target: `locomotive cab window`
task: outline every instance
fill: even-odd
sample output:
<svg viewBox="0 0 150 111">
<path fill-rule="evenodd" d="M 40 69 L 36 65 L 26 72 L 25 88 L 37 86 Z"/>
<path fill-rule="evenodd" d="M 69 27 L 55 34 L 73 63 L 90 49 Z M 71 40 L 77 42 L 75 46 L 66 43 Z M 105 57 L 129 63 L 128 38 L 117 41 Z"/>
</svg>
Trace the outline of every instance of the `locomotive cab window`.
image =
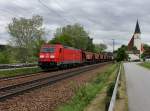
<svg viewBox="0 0 150 111">
<path fill-rule="evenodd" d="M 44 47 L 46 48 L 42 48 L 41 51 L 42 52 L 49 52 L 53 53 L 55 50 L 55 48 L 53 47 Z"/>
</svg>

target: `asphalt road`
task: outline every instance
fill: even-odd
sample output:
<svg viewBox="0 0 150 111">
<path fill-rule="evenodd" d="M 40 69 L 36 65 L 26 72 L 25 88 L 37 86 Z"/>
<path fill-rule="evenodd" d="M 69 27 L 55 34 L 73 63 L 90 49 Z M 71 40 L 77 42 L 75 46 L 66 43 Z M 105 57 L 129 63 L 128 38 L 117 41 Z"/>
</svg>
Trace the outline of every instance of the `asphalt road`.
<svg viewBox="0 0 150 111">
<path fill-rule="evenodd" d="M 129 107 L 129 111 L 150 111 L 150 70 L 149 70 L 138 65 L 135 64 L 137 63 L 124 63 L 125 72 L 126 76 L 127 89 L 128 97 Z"/>
</svg>

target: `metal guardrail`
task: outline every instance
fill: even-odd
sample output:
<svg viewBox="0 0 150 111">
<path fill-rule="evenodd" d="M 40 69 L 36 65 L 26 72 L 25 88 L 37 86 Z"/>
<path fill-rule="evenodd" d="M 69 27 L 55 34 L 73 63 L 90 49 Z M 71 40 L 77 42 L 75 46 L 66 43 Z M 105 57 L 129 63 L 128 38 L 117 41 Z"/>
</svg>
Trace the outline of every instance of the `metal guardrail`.
<svg viewBox="0 0 150 111">
<path fill-rule="evenodd" d="M 119 80 L 121 72 L 121 63 L 120 65 L 119 72 L 118 73 L 115 85 L 111 99 L 109 106 L 109 107 L 108 111 L 113 111 L 115 107 L 116 98 L 118 85 L 119 84 Z"/>
<path fill-rule="evenodd" d="M 22 63 L 18 64 L 0 64 L 0 69 L 6 69 L 17 68 L 28 67 L 37 66 L 37 63 Z"/>
</svg>

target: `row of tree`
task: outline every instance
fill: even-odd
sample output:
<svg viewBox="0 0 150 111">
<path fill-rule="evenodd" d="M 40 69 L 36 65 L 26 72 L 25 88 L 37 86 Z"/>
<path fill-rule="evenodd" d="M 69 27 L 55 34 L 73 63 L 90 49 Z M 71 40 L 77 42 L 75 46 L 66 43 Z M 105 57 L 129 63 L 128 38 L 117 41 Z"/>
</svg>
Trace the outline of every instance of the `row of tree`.
<svg viewBox="0 0 150 111">
<path fill-rule="evenodd" d="M 9 33 L 11 37 L 9 44 L 6 48 L 0 51 L 0 63 L 10 63 L 19 62 L 23 63 L 28 62 L 37 62 L 38 58 L 38 54 L 40 50 L 41 45 L 48 42 L 47 41 L 45 37 L 45 30 L 43 27 L 43 19 L 41 16 L 37 15 L 38 16 L 34 16 L 31 18 L 22 18 L 24 17 L 18 18 L 13 18 L 11 23 L 9 23 L 7 28 Z M 75 24 L 73 25 L 68 25 L 57 29 L 52 40 L 49 40 L 48 43 L 54 44 L 56 43 L 60 43 L 64 45 L 73 47 L 88 51 L 98 52 L 99 53 L 104 51 L 107 47 L 105 44 L 93 44 L 92 38 L 89 37 L 89 33 L 86 31 L 85 31 L 84 27 L 79 24 Z"/>
<path fill-rule="evenodd" d="M 60 28 L 57 29 L 54 35 L 54 38 L 49 42 L 53 44 L 57 43 L 61 43 L 65 45 L 81 49 L 83 50 L 94 51 L 94 45 L 91 38 L 90 39 L 89 35 L 80 24 L 76 24 L 72 25 L 68 25 L 64 27 Z"/>
<path fill-rule="evenodd" d="M 76 24 L 72 25 L 68 25 L 61 28 L 58 28 L 55 33 L 54 36 L 54 38 L 48 42 L 52 44 L 60 43 L 64 45 L 70 46 L 73 47 L 84 50 L 89 51 L 95 52 L 99 53 L 105 51 L 103 50 L 107 49 L 107 46 L 104 44 L 93 44 L 93 39 L 89 37 L 89 34 L 85 31 L 84 27 L 79 24 Z"/>
<path fill-rule="evenodd" d="M 128 47 L 124 45 L 123 45 L 119 48 L 117 48 L 119 49 L 115 51 L 115 56 L 116 54 L 115 58 L 116 57 L 115 59 L 118 61 L 130 60 L 128 59 L 130 59 L 127 52 L 128 51 Z M 150 45 L 146 44 L 143 45 L 144 51 L 141 56 L 141 59 L 145 60 L 145 58 L 150 58 Z M 137 52 L 138 51 L 136 47 L 133 47 L 132 51 L 135 52 Z"/>
<path fill-rule="evenodd" d="M 128 46 L 123 45 L 115 51 L 115 57 L 116 61 L 124 61 L 129 59 L 129 57 L 127 53 L 128 48 L 126 47 Z"/>
<path fill-rule="evenodd" d="M 144 51 L 142 55 L 142 58 L 145 59 L 146 58 L 150 58 L 150 45 L 146 44 L 143 45 Z"/>
<path fill-rule="evenodd" d="M 9 45 L 8 45 L 4 48 L 0 48 L 0 63 L 14 63 L 19 62 L 23 63 L 28 62 L 37 62 L 38 58 L 38 54 L 40 50 L 40 48 L 42 44 L 47 43 L 53 44 L 60 43 L 64 45 L 69 46 L 88 51 L 96 52 L 99 53 L 105 51 L 106 48 L 107 50 L 107 46 L 104 44 L 93 44 L 93 41 L 91 37 L 90 39 L 89 33 L 85 30 L 83 26 L 79 24 L 67 25 L 56 29 L 56 31 L 52 40 L 47 41 L 45 37 L 45 30 L 43 26 L 43 19 L 41 16 L 37 15 L 38 16 L 34 16 L 31 18 L 13 18 L 11 23 L 9 23 L 7 28 L 11 38 L 9 41 Z M 115 50 L 116 60 L 118 61 L 127 60 L 128 58 L 127 50 L 127 46 L 123 45 L 116 51 Z M 150 46 L 145 44 L 144 47 L 144 53 L 142 54 L 142 58 L 144 58 L 150 55 Z M 137 51 L 136 46 L 135 48 L 134 46 L 133 51 Z"/>
</svg>

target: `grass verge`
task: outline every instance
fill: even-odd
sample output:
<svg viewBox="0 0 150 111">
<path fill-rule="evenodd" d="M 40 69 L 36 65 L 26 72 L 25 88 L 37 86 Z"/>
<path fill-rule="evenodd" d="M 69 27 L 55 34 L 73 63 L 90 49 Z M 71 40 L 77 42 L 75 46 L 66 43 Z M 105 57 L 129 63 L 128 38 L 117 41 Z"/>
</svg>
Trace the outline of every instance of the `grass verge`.
<svg viewBox="0 0 150 111">
<path fill-rule="evenodd" d="M 36 73 L 42 71 L 41 69 L 37 67 L 32 67 L 34 68 L 23 68 L 8 70 L 1 70 L 0 73 L 0 78 L 5 77 L 13 77 L 14 76 L 27 74 Z"/>
<path fill-rule="evenodd" d="M 146 68 L 150 69 L 150 62 L 142 62 L 144 63 L 140 63 L 140 65 Z"/>
<path fill-rule="evenodd" d="M 115 68 L 118 68 L 118 65 L 114 64 L 110 66 L 104 73 L 98 74 L 98 75 L 95 80 L 94 80 L 87 84 L 79 88 L 76 88 L 75 96 L 72 98 L 73 99 L 69 101 L 63 105 L 58 108 L 57 111 L 83 111 L 86 106 L 90 103 L 93 98 L 95 98 L 96 94 L 105 87 L 105 84 L 109 81 L 107 81 L 110 76 L 112 73 L 113 72 L 117 69 Z"/>
</svg>

